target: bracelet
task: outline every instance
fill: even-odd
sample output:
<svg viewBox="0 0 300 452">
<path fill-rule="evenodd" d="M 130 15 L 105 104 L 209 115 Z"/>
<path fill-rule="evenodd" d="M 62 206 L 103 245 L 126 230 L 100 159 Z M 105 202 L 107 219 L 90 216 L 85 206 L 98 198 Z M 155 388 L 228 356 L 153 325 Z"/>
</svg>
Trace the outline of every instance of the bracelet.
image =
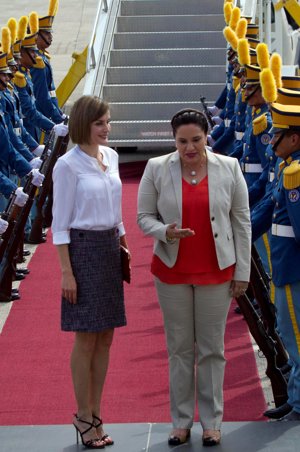
<svg viewBox="0 0 300 452">
<path fill-rule="evenodd" d="M 176 239 L 177 238 L 171 238 L 166 235 L 166 239 L 167 243 L 171 244 L 175 243 Z"/>
</svg>

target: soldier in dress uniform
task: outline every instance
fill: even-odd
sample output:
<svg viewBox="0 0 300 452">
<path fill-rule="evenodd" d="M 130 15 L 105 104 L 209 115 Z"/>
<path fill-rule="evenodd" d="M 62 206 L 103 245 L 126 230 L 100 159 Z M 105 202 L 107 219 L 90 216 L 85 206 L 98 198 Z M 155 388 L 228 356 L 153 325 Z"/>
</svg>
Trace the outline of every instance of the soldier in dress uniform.
<svg viewBox="0 0 300 452">
<path fill-rule="evenodd" d="M 47 117 L 57 124 L 61 123 L 65 118 L 66 115 L 60 110 L 57 99 L 53 77 L 52 68 L 50 62 L 50 55 L 47 51 L 51 44 L 53 31 L 52 26 L 55 15 L 58 5 L 58 0 L 50 0 L 48 15 L 44 17 L 39 17 L 39 28 L 36 41 L 38 49 L 37 57 L 36 59 L 37 63 L 29 70 L 32 78 L 37 109 Z"/>
<path fill-rule="evenodd" d="M 300 240 L 300 105 L 285 105 L 274 103 L 271 106 L 273 125 L 270 133 L 274 134 L 271 144 L 276 155 L 284 161 L 280 165 L 279 176 L 273 191 L 274 207 L 272 218 L 271 255 L 273 272 L 272 277 L 275 288 L 275 300 L 277 323 L 285 345 L 293 365 L 290 375 L 288 386 L 288 403 L 277 409 L 283 413 L 289 411 L 281 420 L 291 421 L 300 421 L 300 334 L 299 330 L 300 320 L 300 306 L 299 302 L 300 292 L 300 249 L 299 245 Z"/>
<path fill-rule="evenodd" d="M 18 91 L 19 97 L 21 102 L 24 125 L 27 131 L 34 137 L 36 141 L 39 141 L 41 131 L 50 132 L 53 128 L 57 136 L 65 136 L 68 132 L 68 128 L 63 124 L 56 124 L 41 113 L 36 106 L 33 85 L 29 70 L 36 62 L 36 55 L 37 49 L 36 42 L 38 27 L 38 19 L 36 13 L 31 13 L 30 17 L 31 21 L 31 34 L 26 35 L 26 31 L 28 19 L 25 15 L 19 20 L 18 36 L 21 41 L 21 56 L 19 68 L 14 77 L 14 83 Z"/>
</svg>

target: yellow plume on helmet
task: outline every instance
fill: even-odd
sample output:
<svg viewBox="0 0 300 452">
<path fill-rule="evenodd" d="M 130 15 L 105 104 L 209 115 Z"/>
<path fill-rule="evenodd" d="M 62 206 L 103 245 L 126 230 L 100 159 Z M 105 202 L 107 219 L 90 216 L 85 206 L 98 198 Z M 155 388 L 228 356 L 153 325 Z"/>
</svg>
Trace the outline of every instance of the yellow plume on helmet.
<svg viewBox="0 0 300 452">
<path fill-rule="evenodd" d="M 270 61 L 268 47 L 265 43 L 259 43 L 257 46 L 256 50 L 257 54 L 257 60 L 260 67 L 262 69 L 268 68 L 270 64 Z"/>
<path fill-rule="evenodd" d="M 27 29 L 28 21 L 28 17 L 26 16 L 22 16 L 19 20 L 18 30 L 17 35 L 18 40 L 23 40 L 25 37 Z"/>
<path fill-rule="evenodd" d="M 268 103 L 272 103 L 276 101 L 277 97 L 277 92 L 275 79 L 273 74 L 270 68 L 264 68 L 260 74 L 260 83 L 262 90 L 262 95 L 266 102 Z"/>
<path fill-rule="evenodd" d="M 270 68 L 274 76 L 277 88 L 281 88 L 282 86 L 281 71 L 282 63 L 282 59 L 280 54 L 275 52 L 276 53 L 273 53 L 270 59 Z"/>
<path fill-rule="evenodd" d="M 225 3 L 223 8 L 225 23 L 228 25 L 230 21 L 232 11 L 233 7 L 232 3 L 228 2 Z"/>
<path fill-rule="evenodd" d="M 238 22 L 240 18 L 241 13 L 240 8 L 236 7 L 232 9 L 232 11 L 230 20 L 229 25 L 233 30 L 235 30 Z"/>
<path fill-rule="evenodd" d="M 16 40 L 17 36 L 17 30 L 18 26 L 17 22 L 15 18 L 10 18 L 7 23 L 7 25 L 10 31 L 11 39 L 11 43 L 14 44 Z"/>
<path fill-rule="evenodd" d="M 48 16 L 55 16 L 57 12 L 58 6 L 58 0 L 51 0 L 49 1 Z"/>
<path fill-rule="evenodd" d="M 245 18 L 241 18 L 238 22 L 237 26 L 235 31 L 238 38 L 239 39 L 245 38 L 247 31 L 247 21 Z"/>
<path fill-rule="evenodd" d="M 1 30 L 1 35 L 2 35 L 1 39 L 2 45 L 2 52 L 8 54 L 10 50 L 11 44 L 11 39 L 10 32 L 8 27 L 3 27 Z"/>
<path fill-rule="evenodd" d="M 250 65 L 251 60 L 250 59 L 250 48 L 248 40 L 245 38 L 238 40 L 238 48 L 237 46 L 238 54 L 238 60 L 241 66 Z"/>
<path fill-rule="evenodd" d="M 29 25 L 31 34 L 33 34 L 38 33 L 39 29 L 39 23 L 38 16 L 36 12 L 31 12 L 29 16 Z"/>
<path fill-rule="evenodd" d="M 235 33 L 232 29 L 232 28 L 228 26 L 224 28 L 223 33 L 225 38 L 232 48 L 232 49 L 236 51 L 237 49 L 238 41 L 237 37 Z"/>
</svg>

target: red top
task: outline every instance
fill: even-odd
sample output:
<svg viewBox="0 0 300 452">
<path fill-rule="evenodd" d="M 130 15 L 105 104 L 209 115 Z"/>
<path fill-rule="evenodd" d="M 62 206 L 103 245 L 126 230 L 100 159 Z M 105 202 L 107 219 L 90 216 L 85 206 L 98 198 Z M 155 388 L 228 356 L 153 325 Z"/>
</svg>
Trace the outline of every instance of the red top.
<svg viewBox="0 0 300 452">
<path fill-rule="evenodd" d="M 163 282 L 171 284 L 195 284 L 199 285 L 214 284 L 220 284 L 232 279 L 235 266 L 235 264 L 222 270 L 219 269 L 211 226 L 209 208 L 208 177 L 206 176 L 198 185 L 191 185 L 182 178 L 182 228 L 189 228 L 195 231 L 195 236 L 185 238 L 180 240 L 178 254 L 175 265 L 171 268 L 165 265 L 157 255 L 153 255 L 151 270 L 153 274 Z"/>
</svg>

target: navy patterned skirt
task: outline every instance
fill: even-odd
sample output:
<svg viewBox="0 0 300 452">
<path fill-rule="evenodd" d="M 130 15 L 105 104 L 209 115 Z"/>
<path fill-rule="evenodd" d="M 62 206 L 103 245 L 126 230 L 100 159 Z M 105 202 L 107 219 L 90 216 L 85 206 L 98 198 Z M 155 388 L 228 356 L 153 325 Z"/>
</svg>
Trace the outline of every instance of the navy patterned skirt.
<svg viewBox="0 0 300 452">
<path fill-rule="evenodd" d="M 88 332 L 97 332 L 126 325 L 123 285 L 121 269 L 120 250 L 120 243 L 117 228 L 103 231 L 83 230 L 74 229 L 70 230 L 71 242 L 69 246 L 69 251 L 72 268 L 77 284 L 77 304 L 72 304 L 62 297 L 61 321 L 61 329 L 65 331 Z"/>
</svg>

